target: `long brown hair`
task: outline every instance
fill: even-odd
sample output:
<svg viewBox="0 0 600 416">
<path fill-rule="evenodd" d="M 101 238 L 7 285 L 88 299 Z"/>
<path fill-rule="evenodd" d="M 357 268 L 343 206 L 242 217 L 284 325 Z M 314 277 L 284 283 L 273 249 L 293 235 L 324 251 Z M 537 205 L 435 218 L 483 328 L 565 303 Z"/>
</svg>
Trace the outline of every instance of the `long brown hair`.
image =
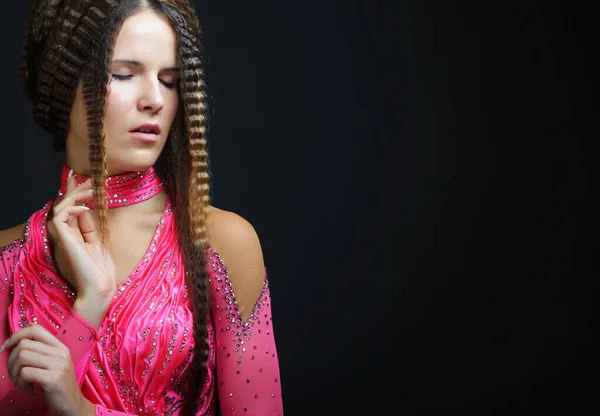
<svg viewBox="0 0 600 416">
<path fill-rule="evenodd" d="M 186 272 L 186 280 L 194 321 L 194 358 L 180 386 L 185 398 L 182 415 L 195 415 L 207 373 L 207 362 L 209 353 L 207 324 L 209 309 L 208 285 L 205 261 L 207 242 L 205 220 L 210 206 L 210 178 L 206 136 L 207 122 L 207 95 L 205 89 L 201 42 L 201 28 L 192 5 L 186 0 L 36 0 L 29 15 L 23 47 L 21 74 L 26 91 L 33 103 L 34 120 L 52 135 L 54 150 L 64 151 L 69 130 L 71 109 L 77 88 L 81 86 L 86 109 L 89 139 L 89 163 L 95 194 L 94 206 L 99 207 L 99 229 L 104 239 L 107 235 L 107 211 L 104 204 L 102 191 L 106 172 L 106 153 L 103 130 L 104 111 L 109 84 L 108 67 L 117 35 L 124 21 L 134 13 L 143 9 L 149 9 L 167 18 L 177 34 L 179 67 L 182 71 L 178 85 L 179 107 L 164 149 L 155 166 L 171 200 Z"/>
</svg>

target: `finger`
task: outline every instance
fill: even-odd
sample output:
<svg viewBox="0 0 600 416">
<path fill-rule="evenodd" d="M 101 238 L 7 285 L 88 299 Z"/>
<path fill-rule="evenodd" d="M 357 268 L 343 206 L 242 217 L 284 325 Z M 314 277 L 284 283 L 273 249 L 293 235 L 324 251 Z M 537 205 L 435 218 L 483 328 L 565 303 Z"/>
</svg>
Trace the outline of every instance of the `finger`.
<svg viewBox="0 0 600 416">
<path fill-rule="evenodd" d="M 54 347 L 42 342 L 26 338 L 18 342 L 18 344 L 13 348 L 8 360 L 8 365 L 10 365 L 10 361 L 14 353 L 18 355 L 18 352 L 22 350 L 26 350 L 42 354 L 43 355 L 54 355 Z"/>
<path fill-rule="evenodd" d="M 91 184 L 91 177 L 80 183 L 78 183 L 76 178 L 75 177 L 73 173 L 70 178 L 67 179 L 67 185 L 65 193 L 65 195 L 67 195 L 75 190 L 82 185 Z"/>
<path fill-rule="evenodd" d="M 92 182 L 91 181 L 91 177 L 89 177 L 84 181 L 79 184 L 78 183 L 76 175 L 73 169 L 71 169 L 67 178 L 67 183 L 65 195 L 71 192 L 77 188 L 78 186 L 83 184 L 88 181 Z"/>
<path fill-rule="evenodd" d="M 22 350 L 18 352 L 12 351 L 11 356 L 15 355 L 8 368 L 9 372 L 9 376 L 15 386 L 22 390 L 26 387 L 26 385 L 29 380 L 24 380 L 20 377 L 21 371 L 23 367 L 33 367 L 41 369 L 49 369 L 51 357 L 27 350 Z"/>
<path fill-rule="evenodd" d="M 64 197 L 54 208 L 54 212 L 58 211 L 63 207 L 69 205 L 74 205 L 80 202 L 91 199 L 93 195 L 93 191 L 92 186 L 90 181 L 86 181 Z"/>
<path fill-rule="evenodd" d="M 90 210 L 87 206 L 75 206 L 71 206 L 65 207 L 57 213 L 57 214 L 52 220 L 53 224 L 59 225 L 63 224 L 70 225 L 69 220 L 73 217 L 77 217 Z"/>
<path fill-rule="evenodd" d="M 95 243 L 100 241 L 99 234 L 96 227 L 93 217 L 89 211 L 81 213 L 78 217 L 79 227 L 81 234 L 83 238 L 86 243 Z"/>
<path fill-rule="evenodd" d="M 6 363 L 6 367 L 8 368 L 9 375 L 14 384 L 17 385 L 15 378 L 12 375 L 13 373 L 18 374 L 19 367 L 18 362 L 24 351 L 29 351 L 27 352 L 48 356 L 53 356 L 53 351 L 51 347 L 41 342 L 25 338 L 20 341 L 11 352 Z"/>
<path fill-rule="evenodd" d="M 32 340 L 27 338 L 23 339 L 17 344 L 9 355 L 7 362 L 7 366 L 9 369 L 13 365 L 13 361 L 19 356 L 20 352 L 25 350 L 37 353 L 44 355 L 51 356 L 56 354 L 53 347 L 41 342 Z"/>
<path fill-rule="evenodd" d="M 86 205 L 81 205 L 78 203 L 85 201 L 90 201 L 93 197 L 93 189 L 80 191 L 78 190 L 67 198 L 62 201 L 56 206 L 54 208 L 53 212 L 53 216 L 51 222 L 55 221 L 56 217 L 59 216 L 59 213 L 66 208 L 76 206 L 88 206 Z M 66 215 L 61 221 L 65 223 L 71 227 L 76 227 L 78 226 L 76 218 L 65 214 Z"/>
<path fill-rule="evenodd" d="M 61 200 L 59 204 L 72 201 L 72 197 L 77 194 L 84 191 L 88 191 L 93 188 L 91 178 L 90 178 L 78 185 L 75 179 L 72 177 L 69 181 L 69 185 L 62 200 Z"/>
<path fill-rule="evenodd" d="M 20 341 L 24 339 L 28 339 L 41 342 L 48 345 L 52 347 L 58 347 L 63 345 L 57 338 L 40 325 L 31 325 L 14 333 L 6 342 L 5 349 L 11 349 L 15 347 Z"/>
<path fill-rule="evenodd" d="M 48 390 L 53 383 L 54 378 L 51 370 L 33 367 L 25 366 L 21 368 L 20 372 L 17 377 L 20 383 L 24 386 L 23 390 L 28 388 L 29 385 L 33 385 L 37 384 L 44 390 Z M 29 387 L 33 389 L 33 386 Z"/>
<path fill-rule="evenodd" d="M 71 248 L 71 252 L 76 251 L 83 247 L 81 244 L 85 241 L 78 228 L 77 217 L 86 211 L 91 210 L 85 206 L 72 206 L 70 207 L 66 207 L 61 210 L 57 214 L 47 225 L 53 225 L 49 230 L 52 234 L 55 247 L 62 246 L 66 248 Z M 62 257 L 61 251 L 60 250 L 56 252 L 58 257 Z"/>
<path fill-rule="evenodd" d="M 64 240 L 70 237 L 68 232 L 65 231 L 65 227 L 72 228 L 78 228 L 77 217 L 84 212 L 89 210 L 89 208 L 85 206 L 70 206 L 62 209 L 52 220 L 52 222 L 55 226 L 56 233 L 62 236 L 63 243 L 65 244 L 68 243 Z"/>
<path fill-rule="evenodd" d="M 76 187 L 76 181 L 74 177 L 73 176 L 74 171 L 72 168 L 69 172 L 67 179 L 67 183 L 65 195 L 73 191 Z"/>
</svg>

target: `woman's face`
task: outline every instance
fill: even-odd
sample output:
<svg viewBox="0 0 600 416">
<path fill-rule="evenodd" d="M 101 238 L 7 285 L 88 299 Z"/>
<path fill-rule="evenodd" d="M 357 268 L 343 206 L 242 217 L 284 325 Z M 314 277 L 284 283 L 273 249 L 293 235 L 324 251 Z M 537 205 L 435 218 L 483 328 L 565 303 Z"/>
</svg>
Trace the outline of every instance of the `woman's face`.
<svg viewBox="0 0 600 416">
<path fill-rule="evenodd" d="M 108 170 L 109 175 L 146 169 L 155 163 L 163 149 L 178 107 L 177 81 L 179 77 L 179 71 L 177 67 L 177 44 L 176 35 L 169 21 L 151 11 L 143 11 L 133 15 L 126 19 L 116 38 L 112 60 L 109 64 L 109 90 L 105 112 L 104 128 Z M 77 172 L 89 174 L 88 151 L 88 135 L 84 101 L 82 97 L 81 88 L 78 88 L 71 114 L 71 127 L 67 140 L 67 164 Z M 155 134 L 146 134 L 134 131 L 144 125 L 153 129 Z"/>
</svg>

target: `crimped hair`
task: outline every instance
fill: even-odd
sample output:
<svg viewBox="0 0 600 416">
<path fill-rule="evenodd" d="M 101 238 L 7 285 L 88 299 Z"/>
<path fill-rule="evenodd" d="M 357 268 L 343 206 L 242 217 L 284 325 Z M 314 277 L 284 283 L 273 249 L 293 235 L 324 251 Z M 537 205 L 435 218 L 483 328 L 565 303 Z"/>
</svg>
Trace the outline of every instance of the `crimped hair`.
<svg viewBox="0 0 600 416">
<path fill-rule="evenodd" d="M 24 87 L 33 104 L 34 121 L 52 134 L 54 151 L 65 150 L 70 121 L 70 114 L 77 88 L 81 87 L 86 109 L 89 138 L 89 161 L 94 193 L 94 203 L 99 215 L 99 229 L 104 241 L 108 234 L 107 211 L 104 202 L 103 184 L 107 173 L 104 128 L 104 112 L 109 85 L 108 64 L 112 58 L 114 43 L 124 21 L 135 12 L 146 9 L 166 17 L 176 33 L 178 45 L 178 64 L 181 69 L 178 85 L 179 105 L 166 145 L 156 164 L 156 169 L 171 200 L 181 249 L 185 266 L 186 279 L 194 321 L 193 333 L 195 345 L 191 365 L 179 384 L 185 398 L 181 416 L 194 415 L 202 401 L 201 392 L 206 380 L 209 351 L 208 338 L 209 301 L 205 254 L 207 246 L 206 218 L 210 207 L 210 179 L 207 146 L 207 97 L 202 60 L 201 28 L 192 5 L 186 0 L 35 0 L 28 18 L 23 47 L 21 74 Z"/>
</svg>

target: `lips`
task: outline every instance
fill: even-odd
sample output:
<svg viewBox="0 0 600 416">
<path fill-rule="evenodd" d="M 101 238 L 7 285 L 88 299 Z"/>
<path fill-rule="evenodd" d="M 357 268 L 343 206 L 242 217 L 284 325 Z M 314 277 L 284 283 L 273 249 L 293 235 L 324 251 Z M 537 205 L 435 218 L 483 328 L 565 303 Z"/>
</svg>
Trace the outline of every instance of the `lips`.
<svg viewBox="0 0 600 416">
<path fill-rule="evenodd" d="M 135 133 L 151 134 L 158 135 L 160 134 L 160 129 L 159 125 L 146 123 L 130 131 L 130 132 Z"/>
<path fill-rule="evenodd" d="M 131 131 L 130 134 L 135 138 L 143 142 L 150 143 L 157 143 L 160 136 L 156 134 L 152 133 L 147 133 L 136 131 Z"/>
</svg>

